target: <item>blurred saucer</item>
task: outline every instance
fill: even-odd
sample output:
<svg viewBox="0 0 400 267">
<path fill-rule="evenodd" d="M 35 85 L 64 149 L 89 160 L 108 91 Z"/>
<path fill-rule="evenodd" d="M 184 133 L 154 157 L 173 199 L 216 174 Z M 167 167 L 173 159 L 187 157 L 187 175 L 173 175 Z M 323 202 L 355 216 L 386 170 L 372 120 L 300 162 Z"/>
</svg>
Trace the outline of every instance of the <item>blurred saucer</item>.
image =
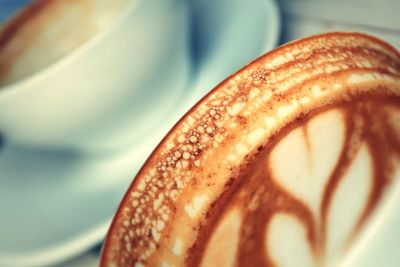
<svg viewBox="0 0 400 267">
<path fill-rule="evenodd" d="M 128 150 L 112 156 L 99 158 L 65 153 L 51 153 L 12 146 L 6 143 L 0 151 L 0 266 L 41 266 L 54 264 L 83 253 L 103 239 L 111 219 L 130 182 L 152 150 L 179 118 L 202 96 L 230 74 L 275 46 L 278 41 L 280 26 L 278 8 L 273 0 L 222 0 L 218 1 L 206 0 L 193 0 L 193 54 L 196 72 L 186 94 L 182 96 L 181 105 L 166 115 L 163 124 L 148 133 Z"/>
</svg>

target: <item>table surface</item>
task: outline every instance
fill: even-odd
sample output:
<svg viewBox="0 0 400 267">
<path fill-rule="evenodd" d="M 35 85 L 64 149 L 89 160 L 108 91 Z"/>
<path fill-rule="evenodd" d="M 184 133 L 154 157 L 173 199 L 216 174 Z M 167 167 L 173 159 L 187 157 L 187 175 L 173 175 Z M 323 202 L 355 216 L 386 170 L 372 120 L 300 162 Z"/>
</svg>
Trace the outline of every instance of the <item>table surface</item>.
<svg viewBox="0 0 400 267">
<path fill-rule="evenodd" d="M 400 10 L 400 0 L 382 0 L 378 1 L 374 0 L 282 0 L 278 2 L 282 16 L 282 31 L 280 43 L 285 43 L 289 41 L 313 34 L 330 31 L 358 31 L 372 34 L 382 38 L 398 48 L 400 48 L 400 15 L 398 14 Z M 59 267 L 93 267 L 98 265 L 98 258 L 99 248 L 96 248 L 80 257 L 69 262 L 56 266 Z M 27 0 L 0 0 L 0 21 L 3 21 L 18 8 L 28 2 Z"/>
</svg>

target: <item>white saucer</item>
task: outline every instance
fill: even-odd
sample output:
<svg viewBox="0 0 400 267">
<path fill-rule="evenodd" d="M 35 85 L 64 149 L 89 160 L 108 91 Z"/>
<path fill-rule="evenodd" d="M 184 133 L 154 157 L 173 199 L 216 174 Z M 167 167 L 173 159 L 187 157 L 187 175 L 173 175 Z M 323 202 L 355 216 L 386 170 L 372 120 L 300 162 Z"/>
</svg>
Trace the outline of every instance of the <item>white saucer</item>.
<svg viewBox="0 0 400 267">
<path fill-rule="evenodd" d="M 111 219 L 125 191 L 138 170 L 152 150 L 173 125 L 194 102 L 230 74 L 276 45 L 278 41 L 280 25 L 278 8 L 273 0 L 194 0 L 194 43 L 201 44 L 194 47 L 194 56 L 197 60 L 197 72 L 178 108 L 167 115 L 163 124 L 149 133 L 129 151 L 107 158 L 85 157 L 73 154 L 51 153 L 22 149 L 6 144 L 0 150 L 0 266 L 41 266 L 54 264 L 83 253 L 103 239 L 108 228 Z"/>
</svg>

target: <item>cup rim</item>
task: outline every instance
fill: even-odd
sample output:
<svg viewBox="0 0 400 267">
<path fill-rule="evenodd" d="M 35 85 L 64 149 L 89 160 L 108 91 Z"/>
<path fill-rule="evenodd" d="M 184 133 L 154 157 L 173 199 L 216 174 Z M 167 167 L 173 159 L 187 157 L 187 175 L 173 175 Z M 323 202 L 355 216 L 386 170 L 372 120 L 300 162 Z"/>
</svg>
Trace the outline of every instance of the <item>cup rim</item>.
<svg viewBox="0 0 400 267">
<path fill-rule="evenodd" d="M 30 84 L 38 83 L 43 80 L 47 76 L 55 73 L 59 70 L 68 65 L 99 43 L 118 27 L 122 22 L 144 2 L 144 0 L 135 0 L 133 1 L 128 1 L 116 14 L 110 21 L 109 23 L 100 29 L 92 36 L 72 50 L 55 61 L 25 77 L 0 87 L 0 99 L 9 95 L 15 94 L 21 91 Z M 42 4 L 46 5 L 51 0 L 38 0 L 38 1 L 28 4 L 20 10 L 10 19 L 5 23 L 1 30 L 2 33 L 8 28 L 13 26 L 13 24 L 18 20 L 22 20 L 25 24 L 24 13 L 35 8 L 38 5 Z"/>
</svg>

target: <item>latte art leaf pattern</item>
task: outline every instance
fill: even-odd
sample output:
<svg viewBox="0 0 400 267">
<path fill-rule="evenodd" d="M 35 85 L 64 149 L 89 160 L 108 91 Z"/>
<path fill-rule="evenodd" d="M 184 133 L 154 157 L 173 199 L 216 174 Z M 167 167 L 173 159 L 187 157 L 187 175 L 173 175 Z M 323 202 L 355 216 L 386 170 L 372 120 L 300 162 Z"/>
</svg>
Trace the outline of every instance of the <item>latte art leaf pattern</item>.
<svg viewBox="0 0 400 267">
<path fill-rule="evenodd" d="M 400 53 L 389 45 L 370 36 L 354 33 L 329 33 L 308 38 L 288 44 L 258 59 L 227 79 L 206 96 L 182 118 L 155 150 L 133 182 L 121 204 L 104 245 L 101 263 L 101 267 L 150 266 L 218 266 L 315 267 L 336 265 L 345 257 L 366 229 L 366 224 L 374 221 L 374 215 L 385 203 L 390 187 L 400 172 Z"/>
</svg>

